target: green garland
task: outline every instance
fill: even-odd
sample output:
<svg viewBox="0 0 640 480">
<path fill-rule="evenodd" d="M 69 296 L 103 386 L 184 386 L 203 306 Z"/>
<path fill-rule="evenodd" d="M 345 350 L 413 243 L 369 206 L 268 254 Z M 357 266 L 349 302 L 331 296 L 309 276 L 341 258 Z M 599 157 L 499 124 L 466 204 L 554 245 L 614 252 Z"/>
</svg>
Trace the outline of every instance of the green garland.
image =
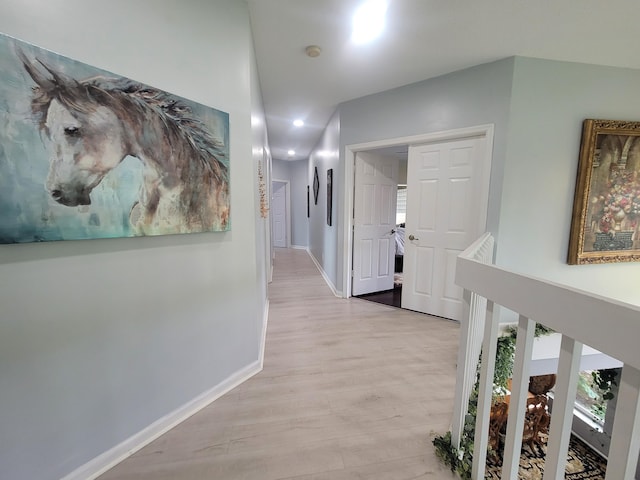
<svg viewBox="0 0 640 480">
<path fill-rule="evenodd" d="M 435 453 L 452 471 L 456 473 L 464 480 L 470 480 L 473 457 L 473 452 L 479 383 L 479 370 L 481 361 L 480 357 L 475 384 L 470 396 L 468 412 L 465 419 L 459 450 L 452 444 L 450 431 L 435 437 L 432 442 L 435 448 Z M 496 358 L 494 373 L 494 400 L 506 393 L 508 380 L 512 377 L 517 328 L 513 326 L 506 329 L 506 334 L 497 339 Z M 554 331 L 540 324 L 536 324 L 534 337 L 554 333 Z"/>
<path fill-rule="evenodd" d="M 592 413 L 602 420 L 604 420 L 608 401 L 614 398 L 613 388 L 617 385 L 619 369 L 602 369 L 600 370 L 596 370 L 591 373 L 594 384 L 598 390 L 598 395 L 602 400 L 595 403 L 592 407 Z"/>
<path fill-rule="evenodd" d="M 465 418 L 463 432 L 460 441 L 460 447 L 458 450 L 452 443 L 450 430 L 443 435 L 435 437 L 432 442 L 435 448 L 436 456 L 440 458 L 444 464 L 450 467 L 451 471 L 457 473 L 461 479 L 470 480 L 473 456 L 475 428 L 475 421 L 477 410 L 478 383 L 476 382 L 475 386 L 471 394 L 469 404 L 469 410 Z"/>
</svg>

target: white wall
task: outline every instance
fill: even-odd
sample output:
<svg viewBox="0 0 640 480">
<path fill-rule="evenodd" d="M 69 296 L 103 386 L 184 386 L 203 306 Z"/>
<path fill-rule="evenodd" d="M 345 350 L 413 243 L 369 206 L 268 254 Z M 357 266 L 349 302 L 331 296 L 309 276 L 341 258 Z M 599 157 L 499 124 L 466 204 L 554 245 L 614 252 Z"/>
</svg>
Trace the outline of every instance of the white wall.
<svg viewBox="0 0 640 480">
<path fill-rule="evenodd" d="M 272 167 L 273 179 L 286 180 L 290 180 L 291 173 L 290 172 L 290 164 L 294 162 L 292 162 L 285 160 L 273 159 L 272 163 Z"/>
<path fill-rule="evenodd" d="M 272 160 L 268 140 L 265 115 L 257 70 L 257 63 L 252 45 L 250 51 L 250 75 L 251 107 L 252 151 L 253 156 L 254 190 L 255 243 L 257 275 L 254 279 L 257 291 L 256 302 L 256 307 L 258 315 L 262 312 L 262 319 L 257 324 L 257 332 L 261 340 L 260 360 L 262 361 L 264 354 L 264 337 L 266 333 L 266 322 L 268 314 L 268 295 L 267 286 L 271 278 L 271 226 L 268 213 L 264 216 L 255 212 L 261 212 L 260 181 L 263 186 L 265 195 L 269 198 L 272 173 Z M 262 172 L 262 179 L 259 178 L 259 172 Z"/>
<path fill-rule="evenodd" d="M 0 5 L 0 31 L 81 61 L 151 85 L 230 113 L 231 203 L 231 232 L 0 246 L 0 477 L 15 480 L 58 479 L 242 370 L 258 367 L 265 298 L 265 244 L 262 220 L 256 218 L 256 163 L 267 145 L 263 126 L 252 127 L 252 110 L 260 107 L 246 2 L 231 0 L 154 0 L 91 2 L 80 0 L 4 0 Z"/>
<path fill-rule="evenodd" d="M 633 263 L 569 266 L 566 262 L 583 119 L 590 118 L 629 120 L 640 120 L 640 70 L 635 70 L 524 58 L 516 58 L 507 147 L 507 160 L 505 168 L 497 254 L 497 263 L 512 268 L 636 305 L 640 305 L 640 264 Z"/>
<path fill-rule="evenodd" d="M 579 151 L 582 121 L 586 118 L 637 120 L 640 109 L 640 71 L 634 70 L 516 57 L 468 69 L 433 79 L 344 103 L 340 107 L 340 152 L 347 145 L 487 123 L 495 123 L 495 133 L 487 229 L 497 236 L 497 263 L 529 273 L 634 304 L 640 303 L 637 287 L 640 273 L 640 265 L 636 263 L 570 266 L 566 264 L 567 250 Z M 339 289 L 342 276 L 337 277 Z"/>
<path fill-rule="evenodd" d="M 338 170 L 338 179 L 334 178 L 334 187 L 340 192 L 339 205 L 343 205 L 344 197 L 343 167 L 345 146 L 355 144 L 442 131 L 491 123 L 495 125 L 491 183 L 489 201 L 488 230 L 496 234 L 498 230 L 503 169 L 505 161 L 505 148 L 514 59 L 510 58 L 472 68 L 340 104 L 340 144 L 341 166 Z M 337 274 L 338 289 L 342 288 L 342 266 L 343 244 L 342 239 L 338 244 L 337 255 L 340 260 Z M 343 213 L 341 207 L 338 211 L 339 239 L 343 238 Z M 313 234 L 309 242 L 314 243 Z"/>
</svg>

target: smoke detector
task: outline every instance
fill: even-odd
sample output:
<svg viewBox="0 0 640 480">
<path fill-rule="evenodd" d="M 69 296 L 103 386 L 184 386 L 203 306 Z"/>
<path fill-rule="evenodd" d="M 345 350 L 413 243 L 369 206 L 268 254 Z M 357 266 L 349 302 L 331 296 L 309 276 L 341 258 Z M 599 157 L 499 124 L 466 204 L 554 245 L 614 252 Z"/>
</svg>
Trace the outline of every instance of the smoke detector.
<svg viewBox="0 0 640 480">
<path fill-rule="evenodd" d="M 317 45 L 310 45 L 305 48 L 305 52 L 308 57 L 314 58 L 319 56 L 321 52 L 321 48 Z"/>
</svg>

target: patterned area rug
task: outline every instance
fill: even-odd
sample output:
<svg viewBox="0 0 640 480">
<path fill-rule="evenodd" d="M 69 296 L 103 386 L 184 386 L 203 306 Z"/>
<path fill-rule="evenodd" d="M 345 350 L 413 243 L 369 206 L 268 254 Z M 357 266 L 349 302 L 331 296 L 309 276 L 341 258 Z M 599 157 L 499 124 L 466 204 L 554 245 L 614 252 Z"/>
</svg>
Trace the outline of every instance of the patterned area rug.
<svg viewBox="0 0 640 480">
<path fill-rule="evenodd" d="M 572 435 L 570 441 L 568 457 L 565 473 L 565 479 L 576 480 L 580 479 L 599 480 L 604 480 L 606 469 L 606 461 L 579 439 Z M 535 447 L 532 451 L 527 444 L 522 449 L 518 479 L 523 480 L 542 480 L 546 449 L 542 447 Z M 502 465 L 500 461 L 495 461 L 488 458 L 485 479 L 500 479 Z"/>
</svg>

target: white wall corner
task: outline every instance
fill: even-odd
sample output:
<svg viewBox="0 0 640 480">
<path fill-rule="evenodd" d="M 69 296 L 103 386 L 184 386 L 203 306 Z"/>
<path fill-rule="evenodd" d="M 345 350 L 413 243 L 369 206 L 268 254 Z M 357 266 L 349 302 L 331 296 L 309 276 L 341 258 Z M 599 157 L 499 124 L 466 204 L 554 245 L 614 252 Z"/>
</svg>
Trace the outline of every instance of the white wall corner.
<svg viewBox="0 0 640 480">
<path fill-rule="evenodd" d="M 323 269 L 321 265 L 315 257 L 309 248 L 305 249 L 316 266 L 326 283 L 332 292 L 336 297 L 342 298 L 342 292 L 338 291 L 335 286 L 331 281 L 329 277 Z"/>
<path fill-rule="evenodd" d="M 261 343 L 260 344 L 259 354 L 260 372 L 263 368 L 265 351 L 267 328 L 268 324 L 269 308 L 270 303 L 268 297 L 265 302 L 263 315 L 262 326 L 262 330 L 260 339 Z"/>
<path fill-rule="evenodd" d="M 98 477 L 179 424 L 209 405 L 214 401 L 244 382 L 262 370 L 262 357 L 233 374 L 222 382 L 158 420 L 119 444 L 96 457 L 65 476 L 60 480 L 93 480 Z M 260 353 L 264 354 L 264 335 Z M 266 319 L 263 330 L 266 331 Z"/>
</svg>

